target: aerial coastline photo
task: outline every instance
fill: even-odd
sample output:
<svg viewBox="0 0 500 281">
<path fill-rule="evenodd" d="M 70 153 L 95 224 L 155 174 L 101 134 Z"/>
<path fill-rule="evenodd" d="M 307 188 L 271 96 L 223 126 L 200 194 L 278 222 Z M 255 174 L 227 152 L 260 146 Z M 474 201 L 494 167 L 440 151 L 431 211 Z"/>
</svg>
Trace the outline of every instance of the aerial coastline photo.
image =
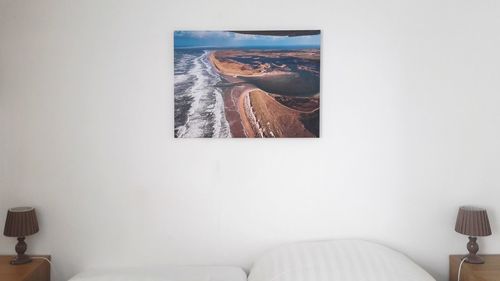
<svg viewBox="0 0 500 281">
<path fill-rule="evenodd" d="M 174 134 L 176 138 L 315 138 L 319 137 L 320 121 L 320 30 L 285 30 L 281 31 L 174 31 Z"/>
</svg>

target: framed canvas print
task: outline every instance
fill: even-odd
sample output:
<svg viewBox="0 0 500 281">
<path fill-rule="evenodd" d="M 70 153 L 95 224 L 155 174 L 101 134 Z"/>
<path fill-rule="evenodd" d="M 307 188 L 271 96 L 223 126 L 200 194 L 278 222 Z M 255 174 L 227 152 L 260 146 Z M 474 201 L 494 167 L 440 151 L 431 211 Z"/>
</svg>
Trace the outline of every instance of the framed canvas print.
<svg viewBox="0 0 500 281">
<path fill-rule="evenodd" d="M 174 31 L 174 38 L 174 133 L 176 138 L 316 138 L 320 135 L 320 30 L 281 30 L 279 31 Z"/>
</svg>

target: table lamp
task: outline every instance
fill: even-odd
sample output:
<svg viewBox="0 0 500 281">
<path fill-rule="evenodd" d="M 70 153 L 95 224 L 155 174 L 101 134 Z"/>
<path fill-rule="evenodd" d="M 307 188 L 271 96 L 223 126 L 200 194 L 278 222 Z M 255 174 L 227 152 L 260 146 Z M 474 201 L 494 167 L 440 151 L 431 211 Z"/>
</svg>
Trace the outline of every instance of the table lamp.
<svg viewBox="0 0 500 281">
<path fill-rule="evenodd" d="M 10 263 L 13 265 L 17 265 L 24 264 L 31 262 L 31 258 L 27 255 L 25 253 L 27 249 L 27 245 L 25 242 L 25 237 L 37 233 L 39 230 L 35 209 L 31 207 L 16 207 L 8 210 L 7 217 L 4 230 L 4 235 L 8 237 L 17 237 L 18 241 L 15 248 L 17 255 Z"/>
<path fill-rule="evenodd" d="M 492 234 L 486 210 L 482 208 L 467 206 L 463 206 L 459 208 L 455 228 L 456 232 L 469 236 L 469 242 L 467 243 L 467 247 L 469 254 L 465 258 L 465 262 L 475 264 L 480 264 L 484 263 L 484 259 L 477 255 L 479 247 L 476 241 L 478 236 L 488 236 Z"/>
</svg>

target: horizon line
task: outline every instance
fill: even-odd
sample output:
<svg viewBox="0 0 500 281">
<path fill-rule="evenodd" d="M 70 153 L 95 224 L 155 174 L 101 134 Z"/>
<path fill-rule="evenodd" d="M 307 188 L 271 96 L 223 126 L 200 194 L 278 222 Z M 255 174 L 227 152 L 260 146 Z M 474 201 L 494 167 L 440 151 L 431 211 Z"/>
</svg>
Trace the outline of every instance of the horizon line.
<svg viewBox="0 0 500 281">
<path fill-rule="evenodd" d="M 191 46 L 187 45 L 183 46 L 175 46 L 174 44 L 174 49 L 177 48 L 187 49 L 188 48 L 251 48 L 266 47 L 273 48 L 294 47 L 309 47 L 320 48 L 321 46 L 322 45 L 310 44 L 300 44 L 298 45 L 245 45 L 225 46 L 197 46 L 195 45 Z"/>
</svg>

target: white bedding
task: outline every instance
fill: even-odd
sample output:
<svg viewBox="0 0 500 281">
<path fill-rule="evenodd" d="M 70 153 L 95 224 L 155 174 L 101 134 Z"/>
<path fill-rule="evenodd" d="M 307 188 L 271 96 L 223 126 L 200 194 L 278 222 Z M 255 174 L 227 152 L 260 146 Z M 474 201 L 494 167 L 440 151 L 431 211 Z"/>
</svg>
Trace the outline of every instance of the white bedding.
<svg viewBox="0 0 500 281">
<path fill-rule="evenodd" d="M 80 273 L 69 280 L 72 281 L 247 281 L 245 272 L 240 268 L 236 267 L 222 266 L 218 267 L 204 266 L 157 266 L 159 267 L 135 268 L 107 269 L 93 270 Z"/>
<path fill-rule="evenodd" d="M 300 243 L 282 247 L 267 253 L 254 264 L 247 281 L 435 281 L 429 274 L 404 255 L 381 245 L 370 242 L 357 240 L 337 240 L 335 241 Z"/>
</svg>

